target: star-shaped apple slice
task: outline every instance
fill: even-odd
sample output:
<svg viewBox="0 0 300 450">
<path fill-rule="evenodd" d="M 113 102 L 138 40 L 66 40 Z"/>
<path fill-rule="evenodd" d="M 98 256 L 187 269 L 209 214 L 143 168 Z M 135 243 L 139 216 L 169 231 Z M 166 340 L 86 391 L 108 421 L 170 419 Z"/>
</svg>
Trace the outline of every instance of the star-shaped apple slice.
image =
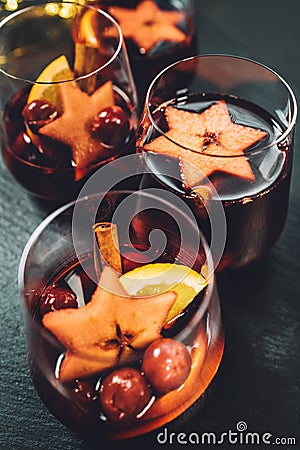
<svg viewBox="0 0 300 450">
<path fill-rule="evenodd" d="M 129 38 L 133 40 L 138 47 L 141 53 L 148 53 L 158 42 L 163 41 L 180 42 L 185 40 L 186 36 L 177 26 L 180 21 L 184 19 L 184 14 L 178 11 L 168 11 L 160 9 L 153 0 L 142 0 L 135 9 L 114 6 L 109 8 L 109 13 L 116 18 L 119 23 L 125 38 Z"/>
<path fill-rule="evenodd" d="M 220 100 L 209 107 L 200 114 L 172 107 L 166 107 L 165 114 L 169 129 L 164 135 L 143 146 L 145 150 L 168 155 L 178 158 L 180 162 L 183 178 L 188 187 L 196 187 L 205 176 L 209 177 L 216 172 L 220 172 L 235 176 L 241 177 L 250 181 L 254 181 L 254 175 L 249 162 L 244 152 L 259 141 L 267 136 L 267 132 L 262 130 L 234 123 L 231 119 L 225 100 Z"/>
<path fill-rule="evenodd" d="M 66 348 L 66 353 L 60 367 L 59 378 L 63 381 L 69 381 L 76 378 L 87 377 L 124 362 L 139 357 L 139 351 L 143 350 L 148 344 L 161 337 L 161 330 L 176 299 L 176 292 L 167 292 L 159 295 L 146 297 L 133 297 L 128 295 L 122 286 L 115 271 L 107 265 L 103 271 L 97 287 L 89 303 L 78 309 L 61 309 L 45 314 L 42 321 L 44 326 L 53 333 L 56 337 Z"/>
<path fill-rule="evenodd" d="M 93 120 L 98 113 L 106 107 L 114 105 L 114 98 L 112 82 L 108 81 L 90 95 L 83 91 L 74 83 L 63 83 L 59 85 L 61 99 L 63 112 L 61 116 L 39 129 L 39 133 L 64 143 L 70 146 L 72 150 L 73 160 L 75 164 L 75 178 L 78 179 L 85 175 L 88 166 L 100 159 L 106 159 L 112 156 L 112 150 L 104 147 L 95 133 L 92 133 L 92 126 Z"/>
</svg>

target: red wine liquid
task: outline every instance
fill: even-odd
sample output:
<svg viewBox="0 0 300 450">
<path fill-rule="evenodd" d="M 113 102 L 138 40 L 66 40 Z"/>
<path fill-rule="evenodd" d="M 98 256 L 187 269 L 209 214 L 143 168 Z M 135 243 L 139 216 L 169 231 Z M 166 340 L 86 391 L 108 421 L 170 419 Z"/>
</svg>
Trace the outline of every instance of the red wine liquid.
<svg viewBox="0 0 300 450">
<path fill-rule="evenodd" d="M 75 171 L 71 148 L 58 141 L 43 136 L 42 145 L 38 147 L 34 145 L 27 133 L 22 114 L 28 95 L 28 90 L 24 89 L 16 93 L 6 106 L 4 114 L 3 128 L 1 137 L 3 157 L 6 165 L 17 181 L 31 193 L 40 198 L 61 203 L 74 199 L 90 175 L 103 164 L 117 157 L 134 151 L 136 117 L 132 119 L 133 125 L 132 131 L 125 144 L 112 150 L 107 151 L 105 158 L 90 165 L 85 176 L 79 180 L 75 180 Z M 120 95 L 116 93 L 116 102 L 127 112 L 129 117 L 132 110 L 125 102 Z"/>
<path fill-rule="evenodd" d="M 245 265 L 257 259 L 273 246 L 278 239 L 283 229 L 287 214 L 291 171 L 292 147 L 284 143 L 276 145 L 263 149 L 281 136 L 284 131 L 278 122 L 265 111 L 253 104 L 233 97 L 212 95 L 189 97 L 184 103 L 170 102 L 171 106 L 193 112 L 200 112 L 218 100 L 225 99 L 233 122 L 238 124 L 260 129 L 267 132 L 267 137 L 261 140 L 255 147 L 245 152 L 255 177 L 254 182 L 238 177 L 219 173 L 211 174 L 210 179 L 218 193 L 218 198 L 210 198 L 211 202 L 222 202 L 225 212 L 227 224 L 227 237 L 225 251 L 218 269 L 222 270 L 228 267 L 237 267 Z M 145 151 L 142 158 L 153 177 L 145 177 L 141 187 L 147 187 L 157 183 L 180 196 L 189 204 L 195 215 L 208 240 L 210 236 L 210 225 L 204 208 L 199 208 L 199 203 L 192 191 L 183 186 L 178 160 L 172 157 Z M 155 113 L 159 117 L 161 127 L 166 131 L 168 130 L 164 121 L 163 108 Z M 161 175 L 166 168 L 169 176 Z M 151 140 L 159 135 L 153 134 Z M 214 158 L 208 154 L 206 158 Z"/>
<path fill-rule="evenodd" d="M 47 286 L 41 287 L 41 292 L 32 312 L 34 321 L 38 323 L 38 328 L 31 325 L 31 336 L 29 350 L 30 369 L 33 381 L 40 396 L 52 413 L 64 424 L 77 432 L 86 434 L 88 438 L 104 436 L 108 429 L 121 426 L 107 422 L 106 418 L 101 409 L 98 392 L 103 374 L 93 376 L 83 379 L 76 379 L 63 385 L 58 381 L 54 381 L 54 374 L 58 372 L 59 365 L 64 349 L 60 344 L 44 336 L 39 329 L 41 325 L 40 303 L 44 301 L 45 296 L 49 289 L 58 288 L 65 289 L 77 297 L 78 306 L 82 307 L 89 302 L 96 287 L 95 283 L 76 259 L 70 267 L 57 274 L 49 281 Z M 205 294 L 205 290 L 200 293 L 186 309 L 183 315 L 179 317 L 173 326 L 165 329 L 162 333 L 164 337 L 172 337 L 185 327 L 194 315 Z M 124 273 L 148 262 L 142 259 L 135 263 L 132 251 L 124 247 L 122 254 L 122 261 Z M 93 255 L 87 254 L 85 260 L 85 267 L 90 275 L 94 276 L 94 270 Z M 154 262 L 174 262 L 174 255 L 165 252 Z M 201 270 L 202 258 L 199 253 L 199 257 L 193 266 L 195 270 Z M 141 361 L 137 361 L 133 366 L 140 370 Z M 138 246 L 138 251 L 147 250 L 144 246 Z"/>
<path fill-rule="evenodd" d="M 146 52 L 138 47 L 136 43 L 132 38 L 128 37 L 124 29 L 123 32 L 134 79 L 137 89 L 139 99 L 140 109 L 142 109 L 147 90 L 151 82 L 158 73 L 170 64 L 193 55 L 197 54 L 197 48 L 195 30 L 192 13 L 187 6 L 185 12 L 176 0 L 171 0 L 168 2 L 155 2 L 163 12 L 179 12 L 183 14 L 183 19 L 174 26 L 186 35 L 185 39 L 179 42 L 170 40 L 159 40 L 151 49 Z M 90 5 L 97 6 L 110 12 L 110 7 L 116 7 L 127 8 L 132 12 L 141 4 L 141 0 L 127 0 L 123 1 L 113 0 L 89 0 Z M 150 19 L 146 16 L 145 22 Z"/>
</svg>

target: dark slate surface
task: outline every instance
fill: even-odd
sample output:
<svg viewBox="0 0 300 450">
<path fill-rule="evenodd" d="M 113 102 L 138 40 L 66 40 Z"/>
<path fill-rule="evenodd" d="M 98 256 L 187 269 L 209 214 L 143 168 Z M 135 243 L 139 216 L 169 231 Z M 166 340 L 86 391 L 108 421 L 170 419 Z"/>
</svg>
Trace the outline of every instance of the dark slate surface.
<svg viewBox="0 0 300 450">
<path fill-rule="evenodd" d="M 300 164 L 300 129 L 296 134 L 296 147 L 289 214 L 285 229 L 278 243 L 266 257 L 254 265 L 238 272 L 224 275 L 218 280 L 226 335 L 226 351 L 212 389 L 204 407 L 181 431 L 202 433 L 207 432 L 224 433 L 230 430 L 235 431 L 237 422 L 245 421 L 250 432 L 273 434 L 271 439 L 293 437 L 297 439 L 297 445 L 288 444 L 277 447 L 287 449 L 300 448 L 300 419 L 299 414 L 300 364 L 299 360 L 300 326 Z M 94 447 L 67 430 L 53 418 L 41 402 L 31 384 L 26 363 L 22 313 L 17 284 L 17 274 L 19 259 L 26 241 L 34 229 L 47 213 L 17 185 L 7 172 L 1 161 L 0 182 L 0 296 L 1 318 L 0 341 L 0 450 L 71 449 L 86 450 Z M 296 0 L 281 1 L 265 0 L 240 1 L 236 0 L 195 0 L 200 53 L 227 53 L 249 57 L 264 63 L 279 72 L 290 82 L 298 98 L 300 87 L 300 3 Z M 148 440 L 115 444 L 115 449 L 167 448 L 151 436 Z M 208 446 L 173 443 L 169 448 L 212 448 Z M 245 448 L 226 442 L 221 448 Z M 249 445 L 249 448 L 268 448 L 263 445 Z M 97 448 L 108 449 L 108 445 L 104 444 Z"/>
</svg>

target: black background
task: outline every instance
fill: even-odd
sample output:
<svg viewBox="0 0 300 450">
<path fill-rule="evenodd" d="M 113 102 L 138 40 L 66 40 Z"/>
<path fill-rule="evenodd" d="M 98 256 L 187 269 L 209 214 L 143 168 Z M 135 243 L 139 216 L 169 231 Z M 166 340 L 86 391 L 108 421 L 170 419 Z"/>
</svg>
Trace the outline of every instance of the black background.
<svg viewBox="0 0 300 450">
<path fill-rule="evenodd" d="M 279 445 L 275 448 L 300 449 L 300 418 L 299 414 L 300 366 L 299 358 L 300 330 L 300 133 L 298 124 L 288 220 L 280 240 L 264 259 L 245 269 L 220 276 L 218 282 L 226 336 L 226 344 L 224 358 L 204 406 L 188 424 L 181 425 L 179 431 L 190 433 L 214 432 L 219 434 L 236 430 L 236 424 L 240 421 L 245 421 L 249 432 L 273 434 L 271 440 L 277 437 L 295 437 L 298 445 Z M 1 160 L 0 177 L 0 297 L 1 319 L 0 342 L 0 449 L 32 450 L 37 449 L 70 449 L 87 450 L 94 447 L 69 431 L 53 417 L 39 399 L 31 383 L 27 367 L 21 303 L 17 285 L 17 275 L 19 260 L 25 244 L 31 233 L 47 213 L 16 184 L 4 167 Z M 277 1 L 271 0 L 195 0 L 196 20 L 200 53 L 226 53 L 248 57 L 263 63 L 280 73 L 290 84 L 298 98 L 300 89 L 300 2 L 296 0 Z M 167 446 L 158 443 L 153 435 L 144 440 L 114 444 L 114 449 L 169 448 L 213 448 L 213 445 L 171 444 Z M 228 443 L 218 446 L 225 449 L 245 447 Z M 263 445 L 249 445 L 249 448 L 269 448 Z M 98 448 L 107 449 L 111 447 L 104 443 Z"/>
</svg>

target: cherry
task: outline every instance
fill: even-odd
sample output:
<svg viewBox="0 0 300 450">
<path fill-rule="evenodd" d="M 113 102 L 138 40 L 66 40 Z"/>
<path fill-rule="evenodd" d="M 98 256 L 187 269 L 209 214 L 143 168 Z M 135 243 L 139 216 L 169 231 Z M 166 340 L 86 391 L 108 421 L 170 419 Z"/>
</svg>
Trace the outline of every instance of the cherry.
<svg viewBox="0 0 300 450">
<path fill-rule="evenodd" d="M 131 367 L 124 367 L 115 370 L 105 377 L 100 387 L 99 395 L 103 411 L 107 418 L 113 421 L 124 422 L 135 418 L 145 407 L 149 402 L 151 398 L 151 391 L 143 375 L 138 370 Z"/>
<path fill-rule="evenodd" d="M 100 111 L 94 118 L 92 125 L 92 132 L 95 133 L 99 140 L 104 144 L 111 147 L 115 147 L 125 142 L 129 134 L 130 130 L 130 121 L 128 116 L 123 109 L 119 106 L 110 106 Z"/>
<path fill-rule="evenodd" d="M 43 315 L 49 312 L 65 308 L 78 308 L 77 298 L 75 293 L 70 289 L 62 287 L 53 287 L 47 290 L 45 294 L 42 298 L 40 305 L 40 311 L 42 315 Z"/>
<path fill-rule="evenodd" d="M 160 394 L 164 394 L 181 386 L 187 378 L 190 371 L 192 361 L 191 356 L 186 346 L 180 342 L 170 338 L 163 338 L 155 341 L 148 346 L 144 354 L 142 364 L 142 370 L 151 385 L 156 392 Z"/>
<path fill-rule="evenodd" d="M 58 117 L 58 112 L 54 105 L 44 100 L 35 100 L 25 106 L 22 113 L 25 121 L 32 132 L 36 134 L 38 133 L 39 129 L 48 123 L 54 120 Z"/>
</svg>

